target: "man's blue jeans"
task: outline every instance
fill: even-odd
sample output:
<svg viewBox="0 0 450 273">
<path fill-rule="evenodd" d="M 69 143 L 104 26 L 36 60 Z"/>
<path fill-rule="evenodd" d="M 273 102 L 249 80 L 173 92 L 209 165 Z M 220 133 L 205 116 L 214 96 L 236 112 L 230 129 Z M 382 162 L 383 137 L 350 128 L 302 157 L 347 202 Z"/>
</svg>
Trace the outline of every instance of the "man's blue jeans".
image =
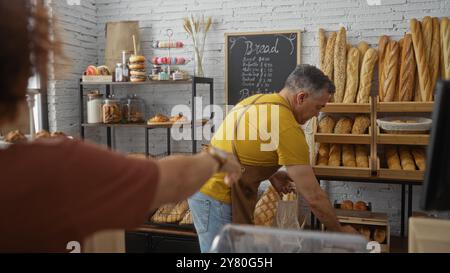
<svg viewBox="0 0 450 273">
<path fill-rule="evenodd" d="M 231 222 L 232 217 L 231 204 L 221 202 L 200 192 L 198 192 L 192 196 L 188 200 L 192 215 L 194 224 L 198 235 L 201 252 L 208 252 L 215 237 L 219 233 L 223 226 Z"/>
</svg>

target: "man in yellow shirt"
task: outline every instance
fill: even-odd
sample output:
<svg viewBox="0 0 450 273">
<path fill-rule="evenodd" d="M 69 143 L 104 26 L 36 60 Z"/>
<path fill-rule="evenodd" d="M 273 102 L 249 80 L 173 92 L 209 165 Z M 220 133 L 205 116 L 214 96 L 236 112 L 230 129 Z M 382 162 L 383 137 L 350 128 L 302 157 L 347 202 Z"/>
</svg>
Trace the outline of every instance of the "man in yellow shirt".
<svg viewBox="0 0 450 273">
<path fill-rule="evenodd" d="M 309 205 L 312 211 L 325 226 L 331 231 L 341 231 L 354 232 L 350 228 L 342 227 L 339 223 L 326 193 L 320 188 L 309 161 L 309 150 L 304 133 L 300 126 L 313 117 L 318 115 L 335 91 L 334 85 L 322 71 L 311 65 L 298 65 L 294 71 L 289 75 L 282 90 L 277 93 L 264 95 L 258 94 L 245 99 L 235 106 L 228 114 L 211 141 L 211 146 L 218 148 L 227 152 L 233 152 L 243 167 L 243 175 L 240 181 L 231 188 L 224 183 L 224 173 L 218 173 L 208 180 L 198 193 L 194 194 L 189 200 L 194 222 L 199 238 L 201 252 L 209 251 L 214 238 L 225 224 L 232 222 L 236 223 L 253 224 L 253 213 L 257 199 L 257 189 L 261 181 L 269 179 L 274 187 L 279 191 L 285 191 L 290 181 L 294 182 L 297 190 Z M 287 167 L 287 172 L 276 171 L 283 165 Z"/>
</svg>

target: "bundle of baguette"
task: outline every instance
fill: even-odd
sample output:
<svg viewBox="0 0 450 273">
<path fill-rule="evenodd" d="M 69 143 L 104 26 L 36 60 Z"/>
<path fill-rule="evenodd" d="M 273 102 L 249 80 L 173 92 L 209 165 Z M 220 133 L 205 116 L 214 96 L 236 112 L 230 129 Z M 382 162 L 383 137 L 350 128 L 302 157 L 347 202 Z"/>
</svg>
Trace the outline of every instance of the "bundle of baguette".
<svg viewBox="0 0 450 273">
<path fill-rule="evenodd" d="M 408 170 L 412 171 L 416 170 L 425 171 L 426 165 L 426 160 L 425 149 L 421 147 L 395 146 L 387 145 L 385 148 L 385 154 L 387 166 L 389 169 L 398 170 Z"/>
<path fill-rule="evenodd" d="M 325 30 L 319 28 L 320 69 L 335 83 L 336 91 L 331 101 L 338 103 L 369 103 L 370 92 L 372 84 L 374 68 L 378 58 L 378 54 L 376 50 L 372 48 L 364 41 L 359 43 L 356 48 L 347 43 L 345 27 L 341 27 L 338 32 L 331 32 L 327 40 Z"/>
<path fill-rule="evenodd" d="M 335 83 L 336 91 L 332 101 L 339 103 L 368 103 L 370 95 L 375 64 L 378 63 L 378 93 L 381 102 L 402 101 L 432 101 L 436 82 L 439 78 L 450 79 L 450 22 L 447 17 L 441 18 L 425 16 L 421 22 L 416 19 L 410 20 L 410 32 L 398 41 L 391 39 L 385 35 L 381 36 L 378 43 L 378 50 L 369 47 L 366 42 L 361 42 L 355 47 L 347 43 L 345 28 L 341 27 L 339 31 L 330 33 L 327 39 L 324 29 L 319 29 L 320 69 Z"/>
<path fill-rule="evenodd" d="M 329 166 L 338 167 L 342 166 L 346 167 L 369 168 L 369 147 L 366 145 L 340 144 L 335 144 L 321 143 L 320 142 L 316 165 L 321 166 Z"/>
<path fill-rule="evenodd" d="M 187 200 L 185 200 L 175 204 L 167 204 L 162 206 L 155 212 L 151 218 L 151 221 L 155 223 L 177 223 L 181 221 L 183 219 L 189 208 Z"/>
<path fill-rule="evenodd" d="M 354 119 L 349 117 L 343 117 L 339 118 L 337 123 L 334 118 L 326 114 L 319 122 L 318 127 L 318 133 L 324 133 L 328 134 L 332 133 L 337 134 L 365 134 L 368 129 L 370 125 L 370 120 L 369 116 L 365 115 L 357 115 Z"/>
</svg>

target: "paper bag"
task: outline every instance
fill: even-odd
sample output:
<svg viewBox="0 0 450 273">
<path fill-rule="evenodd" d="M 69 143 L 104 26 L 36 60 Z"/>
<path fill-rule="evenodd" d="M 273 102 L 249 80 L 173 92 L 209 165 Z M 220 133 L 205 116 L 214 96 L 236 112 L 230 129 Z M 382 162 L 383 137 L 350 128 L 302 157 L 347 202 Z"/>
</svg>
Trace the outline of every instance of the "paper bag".
<svg viewBox="0 0 450 273">
<path fill-rule="evenodd" d="M 105 50 L 105 64 L 113 71 L 117 63 L 122 63 L 122 51 L 125 50 L 130 52 L 134 52 L 133 35 L 135 35 L 136 43 L 136 49 L 139 55 L 140 48 L 139 21 L 123 21 L 121 22 L 110 22 L 106 24 L 106 34 L 105 41 L 106 39 Z"/>
</svg>

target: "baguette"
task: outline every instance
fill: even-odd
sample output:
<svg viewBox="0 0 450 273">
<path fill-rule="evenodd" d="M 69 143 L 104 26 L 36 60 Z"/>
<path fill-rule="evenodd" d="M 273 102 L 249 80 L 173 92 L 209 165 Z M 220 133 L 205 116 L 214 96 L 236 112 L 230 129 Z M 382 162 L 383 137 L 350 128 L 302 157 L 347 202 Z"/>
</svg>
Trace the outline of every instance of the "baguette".
<svg viewBox="0 0 450 273">
<path fill-rule="evenodd" d="M 414 101 L 419 102 L 421 102 L 422 101 L 421 96 L 420 86 L 418 77 L 417 64 L 416 65 L 415 77 L 414 90 Z"/>
<path fill-rule="evenodd" d="M 369 48 L 364 56 L 363 62 L 360 75 L 360 80 L 359 89 L 357 97 L 357 103 L 368 103 L 370 94 L 373 76 L 374 67 L 376 63 L 378 58 L 378 54 L 376 50 L 372 48 Z"/>
<path fill-rule="evenodd" d="M 346 31 L 344 27 L 341 27 L 337 35 L 335 46 L 334 55 L 334 82 L 336 89 L 334 96 L 334 101 L 338 103 L 342 102 L 344 97 L 346 78 L 346 48 L 347 44 L 346 37 Z"/>
<path fill-rule="evenodd" d="M 411 153 L 409 148 L 406 146 L 401 146 L 400 145 L 399 150 L 401 165 L 403 170 L 416 170 L 414 161 Z"/>
<path fill-rule="evenodd" d="M 425 171 L 426 167 L 426 159 L 425 150 L 422 148 L 413 148 L 412 147 L 411 152 L 414 158 L 415 163 L 418 169 L 422 171 Z"/>
<path fill-rule="evenodd" d="M 421 28 L 416 19 L 412 19 L 410 23 L 411 33 L 412 31 L 412 37 L 417 66 L 418 68 L 418 75 L 420 87 L 421 97 L 422 101 L 426 101 L 431 100 L 431 93 L 432 95 L 431 86 L 431 82 L 428 63 L 427 65 L 425 54 L 426 54 Z"/>
<path fill-rule="evenodd" d="M 342 156 L 343 166 L 348 167 L 356 167 L 356 162 L 354 146 L 350 144 L 345 144 L 343 145 L 342 146 Z"/>
<path fill-rule="evenodd" d="M 328 166 L 340 166 L 341 164 L 341 145 L 339 144 L 331 144 L 330 150 L 330 154 L 329 159 Z"/>
<path fill-rule="evenodd" d="M 401 55 L 401 64 L 399 76 L 399 101 L 411 101 L 413 97 L 414 93 L 414 89 L 416 69 L 416 65 L 413 47 L 411 34 L 406 34 L 404 40 Z"/>
<path fill-rule="evenodd" d="M 333 133 L 334 128 L 335 126 L 335 122 L 333 118 L 329 116 L 324 116 L 320 121 L 319 123 L 318 130 L 319 133 Z"/>
<path fill-rule="evenodd" d="M 326 49 L 324 63 L 324 67 L 323 71 L 326 76 L 331 80 L 333 80 L 334 59 L 334 52 L 336 39 L 337 35 L 336 32 L 332 32 L 327 40 L 327 44 Z"/>
<path fill-rule="evenodd" d="M 440 52 L 440 24 L 438 18 L 434 17 L 432 20 L 433 28 L 433 33 L 432 37 L 431 50 L 429 62 L 428 61 L 429 67 L 432 86 L 431 88 L 432 92 L 432 96 L 434 95 L 435 87 L 437 81 L 439 77 Z"/>
<path fill-rule="evenodd" d="M 364 134 L 367 129 L 369 128 L 370 124 L 370 119 L 368 116 L 364 115 L 359 115 L 355 117 L 354 123 L 352 129 L 352 134 Z"/>
<path fill-rule="evenodd" d="M 400 78 L 400 71 L 402 63 L 403 60 L 402 60 L 401 56 L 403 48 L 405 38 L 403 37 L 398 41 L 399 47 L 399 56 L 398 61 L 399 59 L 398 66 L 398 70 L 396 84 L 397 84 L 396 89 L 395 93 L 394 91 L 394 96 L 393 101 L 400 101 L 399 96 L 400 96 L 399 92 Z"/>
<path fill-rule="evenodd" d="M 388 102 L 393 101 L 394 97 L 394 93 L 396 92 L 397 82 L 399 55 L 399 47 L 398 42 L 394 41 L 390 41 L 387 48 L 384 63 L 382 75 L 383 83 L 382 89 L 384 93 L 383 101 Z"/>
<path fill-rule="evenodd" d="M 352 129 L 353 124 L 353 120 L 347 117 L 343 117 L 339 119 L 334 129 L 334 133 L 337 134 L 350 134 Z"/>
<path fill-rule="evenodd" d="M 345 103 L 354 103 L 356 98 L 359 81 L 359 63 L 360 55 L 359 50 L 355 48 L 351 48 L 347 55 L 347 63 L 346 78 L 345 93 L 343 101 Z"/>
<path fill-rule="evenodd" d="M 363 168 L 367 168 L 369 167 L 368 148 L 366 145 L 355 145 L 355 151 L 356 161 L 357 167 Z"/>
<path fill-rule="evenodd" d="M 444 51 L 444 32 L 443 27 L 444 29 L 444 24 L 445 18 L 442 18 L 440 24 L 440 73 L 441 79 L 445 79 L 445 68 Z"/>
<path fill-rule="evenodd" d="M 389 37 L 385 35 L 384 35 L 380 37 L 378 45 L 379 60 L 378 64 L 378 74 L 379 92 L 380 101 L 383 101 L 384 97 L 383 82 L 384 82 L 383 78 L 384 61 L 388 44 L 389 42 Z"/>
<path fill-rule="evenodd" d="M 318 34 L 320 55 L 319 54 L 320 60 L 320 68 L 323 72 L 324 70 L 325 57 L 326 49 L 326 41 L 325 30 L 321 28 L 319 28 L 319 30 Z"/>
<path fill-rule="evenodd" d="M 368 49 L 369 49 L 369 46 L 367 42 L 363 41 L 361 41 L 358 45 L 357 47 L 360 53 L 359 67 L 360 71 L 362 66 L 363 57 Z"/>
<path fill-rule="evenodd" d="M 450 22 L 448 18 L 443 18 L 441 22 L 441 26 L 440 27 L 442 44 L 443 48 L 442 52 L 443 58 L 443 66 L 444 71 L 443 75 L 443 79 L 450 79 Z"/>
<path fill-rule="evenodd" d="M 319 149 L 318 152 L 318 156 L 317 165 L 324 165 L 324 166 L 328 165 L 330 150 L 330 144 L 324 143 L 320 143 Z"/>
<path fill-rule="evenodd" d="M 400 159 L 397 151 L 397 147 L 395 146 L 386 146 L 385 154 L 388 167 L 388 169 L 401 170 L 402 168 L 400 163 Z"/>
<path fill-rule="evenodd" d="M 425 50 L 425 59 L 427 64 L 429 64 L 431 59 L 431 51 L 433 35 L 433 25 L 431 16 L 427 16 L 422 19 L 422 31 L 423 39 Z"/>
</svg>

